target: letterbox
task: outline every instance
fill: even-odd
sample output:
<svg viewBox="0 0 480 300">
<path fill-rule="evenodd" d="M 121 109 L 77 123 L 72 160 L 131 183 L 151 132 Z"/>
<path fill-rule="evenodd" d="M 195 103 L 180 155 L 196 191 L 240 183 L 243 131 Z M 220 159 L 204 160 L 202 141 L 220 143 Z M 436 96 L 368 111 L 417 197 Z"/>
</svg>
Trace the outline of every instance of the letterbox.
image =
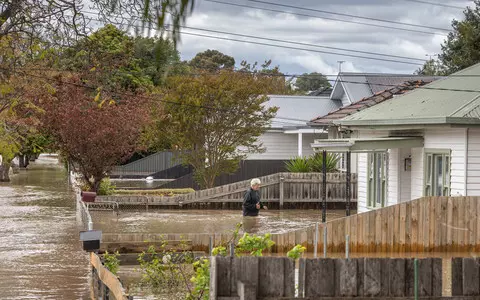
<svg viewBox="0 0 480 300">
<path fill-rule="evenodd" d="M 89 231 L 81 231 L 80 234 L 80 239 L 83 243 L 83 250 L 87 251 L 88 252 L 92 252 L 96 251 L 100 249 L 100 244 L 102 235 L 102 231 L 98 230 L 91 230 Z"/>
<path fill-rule="evenodd" d="M 81 193 L 82 201 L 87 202 L 94 202 L 96 197 L 96 193 L 94 192 L 90 192 L 82 191 Z"/>
</svg>

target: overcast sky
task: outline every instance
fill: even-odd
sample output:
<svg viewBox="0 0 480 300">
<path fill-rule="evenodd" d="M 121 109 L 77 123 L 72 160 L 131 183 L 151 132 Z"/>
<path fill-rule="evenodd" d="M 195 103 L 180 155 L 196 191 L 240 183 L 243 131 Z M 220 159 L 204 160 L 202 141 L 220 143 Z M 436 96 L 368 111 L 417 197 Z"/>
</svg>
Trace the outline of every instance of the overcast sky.
<svg viewBox="0 0 480 300">
<path fill-rule="evenodd" d="M 274 6 L 245 0 L 217 0 L 231 3 L 338 19 L 438 33 L 429 34 L 396 30 L 294 15 L 286 13 L 271 12 L 250 8 L 238 7 L 198 0 L 193 14 L 187 20 L 187 26 L 196 28 L 217 30 L 231 33 L 251 35 L 318 45 L 416 58 L 427 59 L 426 54 L 440 53 L 440 45 L 445 38 L 446 31 L 399 25 L 359 19 L 291 8 Z M 390 62 L 370 60 L 345 56 L 310 52 L 237 42 L 213 39 L 183 34 L 179 49 L 183 59 L 191 59 L 196 53 L 209 49 L 215 49 L 234 57 L 238 64 L 242 60 L 262 62 L 271 58 L 274 65 L 279 65 L 282 72 L 289 74 L 297 74 L 307 72 L 320 72 L 324 74 L 337 74 L 339 60 L 345 61 L 341 71 L 396 73 L 411 73 L 420 66 Z M 450 29 L 452 18 L 463 19 L 463 9 L 443 7 L 406 0 L 265 0 L 265 1 L 311 9 L 315 9 L 399 22 L 416 24 L 438 28 Z M 425 0 L 423 1 L 463 7 L 473 5 L 473 1 L 453 0 Z M 247 38 L 183 29 L 187 32 L 246 40 Z M 303 46 L 283 44 L 292 47 L 305 48 L 338 53 L 342 51 Z M 282 44 L 277 42 L 256 40 L 258 42 L 272 44 Z M 383 57 L 385 59 L 400 60 L 404 59 Z M 355 55 L 370 56 L 365 54 L 351 53 Z"/>
</svg>

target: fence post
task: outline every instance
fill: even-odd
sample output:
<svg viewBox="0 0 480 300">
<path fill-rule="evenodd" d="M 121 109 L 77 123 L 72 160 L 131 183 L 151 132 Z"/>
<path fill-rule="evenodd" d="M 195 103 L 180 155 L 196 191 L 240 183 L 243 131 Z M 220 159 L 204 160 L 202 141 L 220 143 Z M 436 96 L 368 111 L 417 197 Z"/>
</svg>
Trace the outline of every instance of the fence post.
<svg viewBox="0 0 480 300">
<path fill-rule="evenodd" d="M 234 242 L 231 242 L 230 245 L 230 256 L 233 257 L 234 257 L 235 250 L 234 247 Z"/>
<path fill-rule="evenodd" d="M 349 235 L 346 235 L 346 242 L 345 246 L 346 250 L 346 259 L 349 259 L 349 244 L 350 238 L 349 240 Z"/>
<path fill-rule="evenodd" d="M 210 236 L 209 241 L 209 256 L 212 256 L 213 244 L 213 238 L 214 237 Z"/>
<path fill-rule="evenodd" d="M 282 176 L 280 177 L 279 186 L 279 203 L 280 201 L 279 208 L 282 209 L 283 209 L 284 201 L 284 181 L 286 179 Z"/>
<path fill-rule="evenodd" d="M 417 300 L 418 300 L 418 261 L 416 257 L 414 260 L 414 299 Z"/>
<path fill-rule="evenodd" d="M 326 183 L 327 179 L 327 169 L 326 165 L 327 155 L 327 151 L 323 149 L 322 156 L 323 160 L 322 165 L 323 178 L 322 187 L 322 223 L 325 223 L 326 221 L 327 197 L 327 193 L 326 189 L 327 185 Z"/>
<path fill-rule="evenodd" d="M 315 223 L 315 227 L 314 244 L 314 258 L 317 258 L 318 244 L 318 238 L 319 230 L 318 223 Z"/>
<path fill-rule="evenodd" d="M 346 216 L 350 216 L 351 193 L 351 153 L 349 150 L 346 155 L 346 181 Z"/>
<path fill-rule="evenodd" d="M 328 257 L 327 256 L 327 228 L 325 225 L 324 230 L 324 239 L 323 248 L 324 258 Z"/>
</svg>

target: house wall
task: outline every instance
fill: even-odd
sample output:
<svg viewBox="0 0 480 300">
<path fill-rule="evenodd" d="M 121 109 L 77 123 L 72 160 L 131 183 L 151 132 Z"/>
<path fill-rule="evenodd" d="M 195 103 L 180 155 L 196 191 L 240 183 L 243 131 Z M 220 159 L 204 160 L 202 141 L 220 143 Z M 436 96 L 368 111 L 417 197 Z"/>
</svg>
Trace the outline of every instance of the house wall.
<svg viewBox="0 0 480 300">
<path fill-rule="evenodd" d="M 248 155 L 247 159 L 252 160 L 288 160 L 298 155 L 298 134 L 286 134 L 282 132 L 267 132 L 259 137 L 259 143 L 262 143 L 266 151 L 263 153 L 256 153 Z M 304 157 L 313 154 L 313 150 L 311 146 L 314 140 L 323 137 L 319 134 L 305 134 L 304 132 L 302 140 L 303 147 L 302 150 Z M 323 135 L 325 139 L 327 135 Z"/>
<path fill-rule="evenodd" d="M 399 202 L 403 202 L 411 200 L 411 185 L 412 171 L 405 170 L 405 159 L 410 158 L 412 153 L 411 149 L 405 149 L 401 148 L 403 149 L 399 149 L 399 158 L 398 162 L 399 176 L 399 185 L 398 196 Z"/>
<path fill-rule="evenodd" d="M 412 149 L 412 169 L 411 192 L 411 199 L 419 198 L 423 196 L 424 182 L 424 149 L 446 149 L 451 149 L 451 179 L 450 190 L 452 196 L 461 195 L 465 195 L 465 165 L 466 135 L 465 129 L 457 128 L 439 128 L 437 129 L 427 129 L 424 133 L 424 148 L 418 148 Z"/>
<path fill-rule="evenodd" d="M 480 196 L 480 129 L 476 128 L 468 129 L 468 144 L 467 177 L 467 196 Z"/>
<path fill-rule="evenodd" d="M 358 212 L 364 212 L 369 210 L 367 207 L 367 175 L 368 153 L 357 153 L 357 179 L 358 193 L 357 208 Z M 357 138 L 366 138 L 383 137 L 388 136 L 388 131 L 362 131 L 357 134 Z M 387 168 L 390 176 L 391 170 L 391 165 L 397 164 L 392 162 L 392 155 L 389 154 L 389 160 Z M 388 192 L 390 196 L 390 187 L 395 187 L 396 189 L 397 184 L 389 181 L 387 184 Z M 393 158 L 397 157 L 394 153 Z M 389 179 L 391 178 L 389 175 Z"/>
</svg>

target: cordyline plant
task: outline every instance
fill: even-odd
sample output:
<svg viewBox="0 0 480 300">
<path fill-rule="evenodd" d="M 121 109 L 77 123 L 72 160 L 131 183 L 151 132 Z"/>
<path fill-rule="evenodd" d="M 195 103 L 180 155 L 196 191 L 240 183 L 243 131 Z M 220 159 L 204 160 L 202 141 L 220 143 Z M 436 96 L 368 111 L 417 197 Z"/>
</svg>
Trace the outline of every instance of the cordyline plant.
<svg viewBox="0 0 480 300">
<path fill-rule="evenodd" d="M 93 89 L 85 85 L 78 76 L 57 76 L 56 81 L 48 85 L 48 91 L 42 95 L 42 107 L 45 111 L 42 117 L 42 122 L 45 129 L 54 139 L 57 147 L 78 170 L 91 191 L 97 191 L 103 178 L 114 166 L 128 158 L 140 148 L 139 137 L 148 120 L 148 98 L 134 93 L 127 93 L 104 92 L 99 89 Z"/>
</svg>

